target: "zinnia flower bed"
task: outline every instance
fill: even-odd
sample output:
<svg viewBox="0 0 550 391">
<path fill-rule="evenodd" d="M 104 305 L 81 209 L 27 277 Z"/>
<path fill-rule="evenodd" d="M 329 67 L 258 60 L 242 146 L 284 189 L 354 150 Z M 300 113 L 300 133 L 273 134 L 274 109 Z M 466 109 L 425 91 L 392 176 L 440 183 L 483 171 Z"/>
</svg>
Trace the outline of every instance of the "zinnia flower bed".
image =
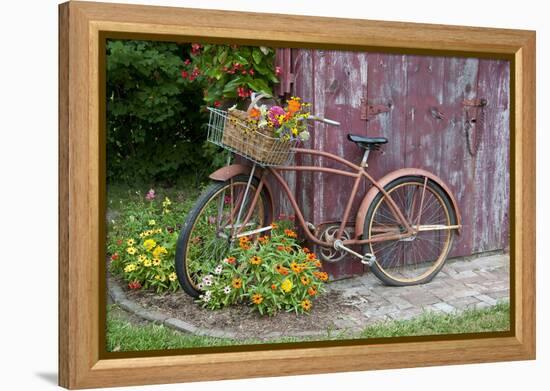
<svg viewBox="0 0 550 391">
<path fill-rule="evenodd" d="M 205 308 L 217 309 L 236 304 L 247 304 L 261 314 L 272 315 L 282 310 L 305 314 L 312 309 L 315 299 L 325 291 L 324 285 L 328 278 L 328 273 L 321 271 L 322 264 L 310 250 L 300 245 L 295 231 L 290 228 L 290 222 L 273 223 L 273 228 L 270 236 L 261 236 L 255 240 L 245 237 L 240 238 L 239 245 L 232 249 L 228 257 L 224 259 L 208 274 L 203 276 L 199 287 L 204 293 L 197 302 Z"/>
</svg>

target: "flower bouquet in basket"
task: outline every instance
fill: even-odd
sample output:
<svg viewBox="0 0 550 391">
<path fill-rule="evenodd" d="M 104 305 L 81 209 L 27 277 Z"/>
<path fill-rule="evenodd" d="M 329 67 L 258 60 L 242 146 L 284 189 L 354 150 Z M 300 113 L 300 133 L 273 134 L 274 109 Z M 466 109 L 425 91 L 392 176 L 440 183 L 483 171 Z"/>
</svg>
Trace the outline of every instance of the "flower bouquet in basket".
<svg viewBox="0 0 550 391">
<path fill-rule="evenodd" d="M 310 116 L 309 108 L 311 104 L 302 102 L 300 97 L 291 97 L 284 107 L 276 105 L 269 107 L 264 104 L 258 105 L 259 100 L 265 96 L 253 94 L 251 104 L 246 112 L 231 107 L 228 111 L 228 119 L 226 123 L 222 142 L 247 157 L 261 164 L 268 165 L 284 164 L 290 156 L 291 150 L 299 141 L 305 141 L 309 139 L 306 119 Z"/>
</svg>

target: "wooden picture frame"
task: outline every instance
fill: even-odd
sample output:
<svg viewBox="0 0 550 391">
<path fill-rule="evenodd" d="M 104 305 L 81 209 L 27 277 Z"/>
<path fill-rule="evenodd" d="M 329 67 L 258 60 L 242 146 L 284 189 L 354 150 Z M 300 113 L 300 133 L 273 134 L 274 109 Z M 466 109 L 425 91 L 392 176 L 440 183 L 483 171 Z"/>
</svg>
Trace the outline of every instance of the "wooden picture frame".
<svg viewBox="0 0 550 391">
<path fill-rule="evenodd" d="M 69 388 L 84 388 L 318 373 L 530 359 L 535 359 L 535 33 L 528 31 L 282 15 L 264 14 L 72 1 L 59 5 L 59 385 Z M 104 336 L 100 331 L 105 319 L 105 296 L 101 262 L 105 254 L 104 244 L 105 162 L 103 119 L 99 116 L 104 110 L 104 76 L 99 65 L 105 58 L 101 47 L 107 37 L 178 41 L 206 40 L 210 41 L 314 47 L 441 55 L 472 55 L 483 58 L 502 58 L 510 60 L 511 70 L 510 150 L 511 154 L 510 182 L 511 206 L 510 222 L 511 332 L 497 335 L 422 337 L 384 341 L 357 342 L 353 344 L 301 345 L 280 349 L 242 348 L 231 351 L 211 351 L 189 354 L 165 355 L 160 352 L 146 356 L 106 356 Z"/>
</svg>

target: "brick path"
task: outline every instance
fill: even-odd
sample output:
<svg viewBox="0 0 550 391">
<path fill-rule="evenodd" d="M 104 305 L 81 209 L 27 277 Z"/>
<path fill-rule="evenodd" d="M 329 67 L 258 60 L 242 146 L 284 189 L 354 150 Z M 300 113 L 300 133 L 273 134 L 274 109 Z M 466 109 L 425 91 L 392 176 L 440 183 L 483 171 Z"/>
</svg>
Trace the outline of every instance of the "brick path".
<svg viewBox="0 0 550 391">
<path fill-rule="evenodd" d="M 384 285 L 371 273 L 361 276 L 334 282 L 328 285 L 328 289 L 341 293 L 348 300 L 348 305 L 355 307 L 361 315 L 341 315 L 335 321 L 338 328 L 349 329 L 361 328 L 368 324 L 383 320 L 398 319 L 407 319 L 417 316 L 426 310 L 447 313 L 461 311 L 467 308 L 483 308 L 491 306 L 500 301 L 509 300 L 509 254 L 497 254 L 482 257 L 454 260 L 449 260 L 438 275 L 429 284 L 407 287 L 389 287 Z"/>
</svg>

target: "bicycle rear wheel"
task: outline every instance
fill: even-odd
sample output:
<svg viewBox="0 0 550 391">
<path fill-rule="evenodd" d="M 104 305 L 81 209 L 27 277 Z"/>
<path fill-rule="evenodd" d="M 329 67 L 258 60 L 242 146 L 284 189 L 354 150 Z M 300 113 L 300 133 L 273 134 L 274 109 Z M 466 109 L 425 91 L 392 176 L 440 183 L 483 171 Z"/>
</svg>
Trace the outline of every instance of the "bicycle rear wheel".
<svg viewBox="0 0 550 391">
<path fill-rule="evenodd" d="M 424 178 L 413 176 L 407 176 L 396 179 L 385 187 L 386 192 L 397 205 L 411 226 L 419 228 L 417 234 L 408 238 L 388 240 L 370 243 L 364 246 L 363 251 L 372 253 L 376 256 L 376 260 L 371 269 L 374 274 L 387 285 L 402 286 L 420 284 L 431 281 L 443 266 L 452 244 L 454 232 L 453 228 L 445 228 L 456 224 L 456 216 L 449 197 L 436 183 L 429 180 L 424 192 Z M 392 233 L 405 233 L 406 229 L 394 215 L 387 197 L 381 191 L 372 202 L 367 213 L 364 231 L 370 238 L 380 235 Z"/>
<path fill-rule="evenodd" d="M 200 284 L 202 277 L 211 272 L 228 254 L 231 244 L 231 237 L 238 228 L 236 218 L 243 201 L 244 195 L 248 180 L 248 176 L 238 176 L 224 182 L 216 182 L 210 185 L 203 193 L 189 213 L 179 236 L 176 248 L 175 261 L 176 272 L 180 285 L 184 291 L 193 297 L 198 297 L 202 291 Z M 269 225 L 271 221 L 271 201 L 264 187 L 261 193 L 250 218 L 243 230 L 248 231 Z M 253 197 L 258 187 L 258 180 L 253 177 L 240 218 L 242 222 L 250 209 Z"/>
</svg>

